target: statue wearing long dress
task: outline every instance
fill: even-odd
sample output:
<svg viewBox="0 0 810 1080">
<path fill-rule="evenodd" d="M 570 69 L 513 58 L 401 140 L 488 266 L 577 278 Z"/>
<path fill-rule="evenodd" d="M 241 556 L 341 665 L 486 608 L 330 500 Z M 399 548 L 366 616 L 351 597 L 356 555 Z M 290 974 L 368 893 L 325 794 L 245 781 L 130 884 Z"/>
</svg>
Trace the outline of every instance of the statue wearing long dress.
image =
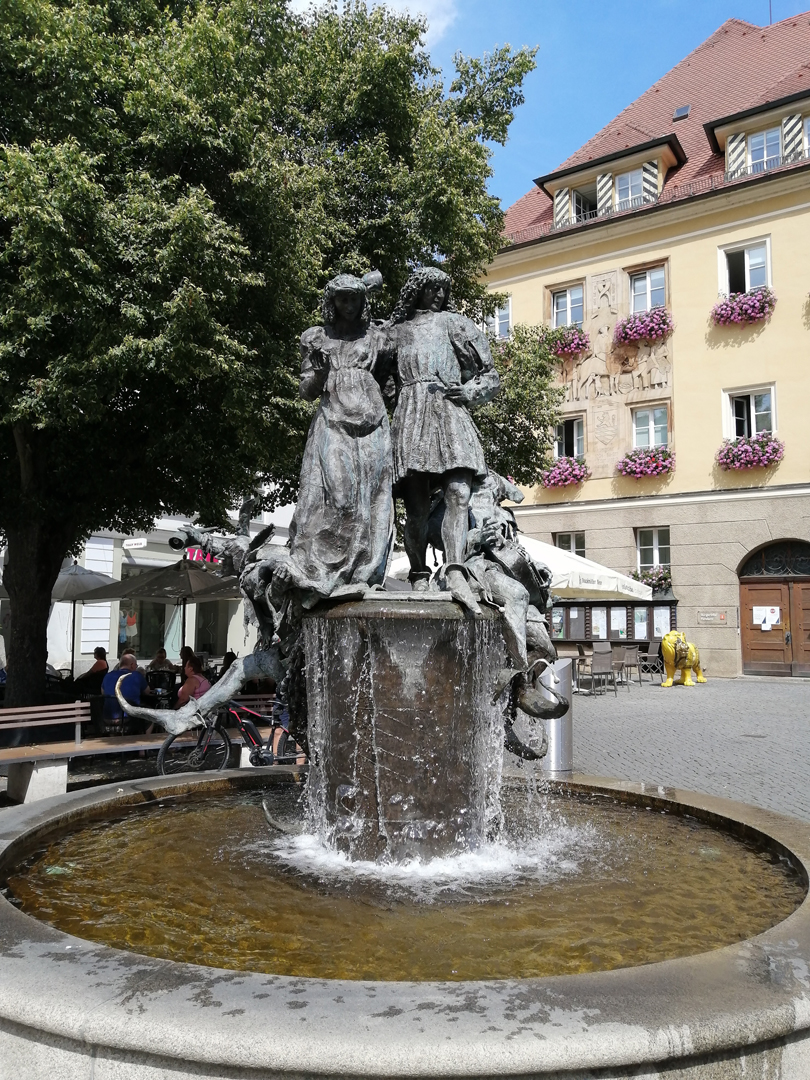
<svg viewBox="0 0 810 1080">
<path fill-rule="evenodd" d="M 366 285 L 362 279 L 343 273 L 328 283 L 323 298 L 324 326 L 311 327 L 302 335 L 300 393 L 307 400 L 321 399 L 309 431 L 302 464 L 298 501 L 290 528 L 290 556 L 287 565 L 275 568 L 276 590 L 279 580 L 317 598 L 328 598 L 344 585 L 382 585 L 393 536 L 392 455 L 389 423 L 381 388 L 389 374 L 389 355 L 385 331 L 370 324 Z"/>
<path fill-rule="evenodd" d="M 415 591 L 427 589 L 430 576 L 426 563 L 427 527 L 433 489 L 442 488 L 446 508 L 442 528 L 446 583 L 455 598 L 476 614 L 481 611 L 467 582 L 465 563 L 470 495 L 474 480 L 488 475 L 483 450 L 469 408 L 491 401 L 500 386 L 486 335 L 469 319 L 449 309 L 450 277 L 437 268 L 424 268 L 413 273 L 404 286 L 392 318 L 397 360 L 397 402 L 393 425 L 394 480 L 397 494 L 404 499 L 406 514 L 404 542 L 411 566 L 410 580 Z"/>
</svg>

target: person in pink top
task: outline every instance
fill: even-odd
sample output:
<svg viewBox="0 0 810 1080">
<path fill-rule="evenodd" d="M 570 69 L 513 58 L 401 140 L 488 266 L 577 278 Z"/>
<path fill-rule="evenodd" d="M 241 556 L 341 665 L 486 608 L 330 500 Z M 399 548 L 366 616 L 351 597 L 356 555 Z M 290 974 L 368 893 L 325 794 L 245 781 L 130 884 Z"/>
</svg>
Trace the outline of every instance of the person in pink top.
<svg viewBox="0 0 810 1080">
<path fill-rule="evenodd" d="M 179 708 L 186 704 L 191 698 L 198 699 L 212 687 L 203 674 L 201 662 L 196 656 L 190 656 L 184 666 L 185 680 L 179 690 L 176 707 Z"/>
</svg>

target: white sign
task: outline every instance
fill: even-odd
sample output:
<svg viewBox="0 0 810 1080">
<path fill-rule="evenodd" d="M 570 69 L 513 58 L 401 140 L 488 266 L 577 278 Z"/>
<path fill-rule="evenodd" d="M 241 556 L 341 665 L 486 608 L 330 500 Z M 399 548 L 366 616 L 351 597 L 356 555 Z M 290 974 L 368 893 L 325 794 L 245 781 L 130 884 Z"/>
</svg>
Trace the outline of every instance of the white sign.
<svg viewBox="0 0 810 1080">
<path fill-rule="evenodd" d="M 131 550 L 142 549 L 147 546 L 147 540 L 144 536 L 139 538 L 130 538 L 124 540 L 122 546 L 124 550 Z"/>
<path fill-rule="evenodd" d="M 781 607 L 757 606 L 753 606 L 753 622 L 760 625 L 761 631 L 770 631 L 773 626 L 781 626 Z"/>
<path fill-rule="evenodd" d="M 607 638 L 607 611 L 605 607 L 591 607 L 592 637 L 595 639 L 603 639 Z"/>
<path fill-rule="evenodd" d="M 648 636 L 648 612 L 647 608 L 634 608 L 634 622 L 635 626 L 634 635 L 636 640 L 645 640 Z"/>
<path fill-rule="evenodd" d="M 669 607 L 654 607 L 653 612 L 654 638 L 663 638 L 666 634 L 670 632 L 670 611 Z"/>
<path fill-rule="evenodd" d="M 617 633 L 620 638 L 626 637 L 626 608 L 611 608 L 610 619 L 610 628 L 612 633 Z"/>
</svg>

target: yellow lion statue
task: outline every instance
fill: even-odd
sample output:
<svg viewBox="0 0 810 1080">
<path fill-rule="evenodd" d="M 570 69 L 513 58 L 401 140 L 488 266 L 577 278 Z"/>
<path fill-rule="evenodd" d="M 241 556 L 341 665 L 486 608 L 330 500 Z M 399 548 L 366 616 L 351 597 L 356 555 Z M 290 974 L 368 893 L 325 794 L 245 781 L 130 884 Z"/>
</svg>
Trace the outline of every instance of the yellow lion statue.
<svg viewBox="0 0 810 1080">
<path fill-rule="evenodd" d="M 680 685 L 693 686 L 692 674 L 693 670 L 698 683 L 703 683 L 707 681 L 702 672 L 698 648 L 692 643 L 688 643 L 683 632 L 671 631 L 662 638 L 662 653 L 667 677 L 662 683 L 662 687 L 672 687 L 676 668 L 681 670 Z"/>
</svg>

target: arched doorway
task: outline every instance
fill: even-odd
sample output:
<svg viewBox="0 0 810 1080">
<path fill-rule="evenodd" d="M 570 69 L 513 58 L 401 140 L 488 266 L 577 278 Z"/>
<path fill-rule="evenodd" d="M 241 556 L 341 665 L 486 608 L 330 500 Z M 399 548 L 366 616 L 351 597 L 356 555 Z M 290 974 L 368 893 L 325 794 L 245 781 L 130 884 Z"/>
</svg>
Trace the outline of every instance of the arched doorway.
<svg viewBox="0 0 810 1080">
<path fill-rule="evenodd" d="M 810 543 L 796 540 L 782 540 L 770 544 L 748 555 L 738 571 L 740 582 L 740 619 L 743 674 L 810 676 Z"/>
</svg>

